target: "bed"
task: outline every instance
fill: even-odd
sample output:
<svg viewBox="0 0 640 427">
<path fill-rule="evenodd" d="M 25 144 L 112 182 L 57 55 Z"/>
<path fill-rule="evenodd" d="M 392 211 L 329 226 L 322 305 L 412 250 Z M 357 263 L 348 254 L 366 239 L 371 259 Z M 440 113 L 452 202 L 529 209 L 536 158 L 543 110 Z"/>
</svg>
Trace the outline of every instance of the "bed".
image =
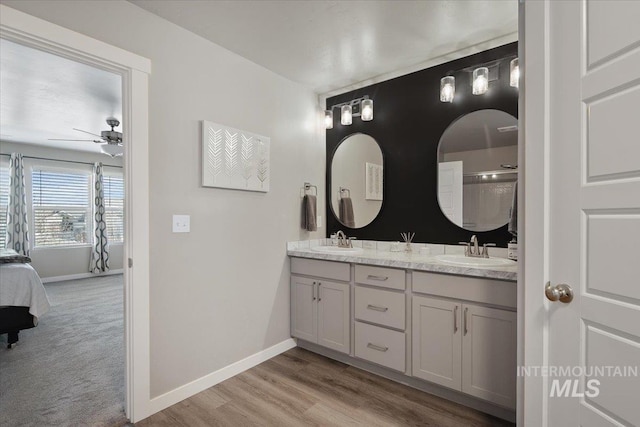
<svg viewBox="0 0 640 427">
<path fill-rule="evenodd" d="M 37 326 L 39 317 L 48 311 L 50 306 L 42 281 L 35 270 L 29 263 L 28 257 L 21 257 L 16 254 L 2 250 L 0 258 L 0 334 L 8 334 L 8 347 L 12 348 L 17 341 L 20 330 L 28 329 Z"/>
</svg>

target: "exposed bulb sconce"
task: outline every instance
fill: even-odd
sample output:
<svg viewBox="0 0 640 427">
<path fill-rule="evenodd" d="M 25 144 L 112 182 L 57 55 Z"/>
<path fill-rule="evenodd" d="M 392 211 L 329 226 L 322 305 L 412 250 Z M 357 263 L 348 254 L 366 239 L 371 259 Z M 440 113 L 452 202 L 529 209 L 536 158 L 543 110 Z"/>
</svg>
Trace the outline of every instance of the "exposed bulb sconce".
<svg viewBox="0 0 640 427">
<path fill-rule="evenodd" d="M 473 70 L 472 91 L 472 95 L 481 95 L 487 92 L 488 88 L 489 76 L 489 69 L 486 67 L 480 67 Z"/>
<path fill-rule="evenodd" d="M 471 83 L 473 95 L 482 95 L 488 92 L 489 82 L 498 82 L 500 79 L 500 69 L 506 67 L 506 61 L 509 61 L 510 70 L 509 81 L 511 86 L 518 88 L 520 75 L 519 70 L 518 57 L 508 56 L 480 64 L 476 64 L 469 67 L 454 71 L 448 71 L 447 75 L 440 80 L 440 101 L 445 102 L 452 103 L 456 93 L 455 80 L 454 73 L 464 74 L 464 79 L 471 74 Z M 501 87 L 500 83 L 496 86 Z"/>
<path fill-rule="evenodd" d="M 440 102 L 447 102 L 452 103 L 454 98 L 455 92 L 455 76 L 446 76 L 441 79 L 440 92 Z"/>
<path fill-rule="evenodd" d="M 510 63 L 510 86 L 518 88 L 519 86 L 519 81 L 520 75 L 518 58 L 514 58 Z"/>
<path fill-rule="evenodd" d="M 352 109 L 351 105 L 343 105 L 341 108 L 341 124 L 344 125 L 351 125 L 352 123 Z"/>
<path fill-rule="evenodd" d="M 372 121 L 373 119 L 373 100 L 369 99 L 365 99 L 361 101 L 361 119 L 364 121 Z"/>
<path fill-rule="evenodd" d="M 333 129 L 333 108 L 340 108 L 340 123 L 343 125 L 351 125 L 354 117 L 360 116 L 363 121 L 373 121 L 373 101 L 368 95 L 332 106 L 327 110 L 325 112 L 325 129 Z"/>
<path fill-rule="evenodd" d="M 333 111 L 331 110 L 325 110 L 325 114 L 324 121 L 326 130 L 327 129 L 332 129 L 333 127 Z"/>
</svg>

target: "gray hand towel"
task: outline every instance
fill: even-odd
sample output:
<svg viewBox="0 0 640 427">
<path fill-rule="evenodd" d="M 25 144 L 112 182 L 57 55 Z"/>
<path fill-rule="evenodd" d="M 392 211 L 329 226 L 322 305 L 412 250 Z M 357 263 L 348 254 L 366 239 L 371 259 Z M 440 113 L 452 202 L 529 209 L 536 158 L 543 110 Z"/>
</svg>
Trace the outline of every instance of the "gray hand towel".
<svg viewBox="0 0 640 427">
<path fill-rule="evenodd" d="M 515 237 L 517 237 L 518 226 L 517 211 L 518 210 L 517 203 L 518 196 L 517 193 L 517 180 L 514 185 L 512 204 L 510 211 L 510 217 L 508 225 L 508 232 L 512 234 Z"/>
<path fill-rule="evenodd" d="M 317 203 L 316 196 L 312 195 L 305 195 L 303 199 L 302 206 L 302 220 L 301 224 L 302 228 L 308 231 L 317 231 L 316 215 L 317 211 Z"/>
<path fill-rule="evenodd" d="M 339 204 L 339 218 L 341 223 L 346 226 L 351 228 L 355 228 L 355 222 L 354 215 L 353 206 L 351 198 L 346 197 L 340 199 Z"/>
</svg>

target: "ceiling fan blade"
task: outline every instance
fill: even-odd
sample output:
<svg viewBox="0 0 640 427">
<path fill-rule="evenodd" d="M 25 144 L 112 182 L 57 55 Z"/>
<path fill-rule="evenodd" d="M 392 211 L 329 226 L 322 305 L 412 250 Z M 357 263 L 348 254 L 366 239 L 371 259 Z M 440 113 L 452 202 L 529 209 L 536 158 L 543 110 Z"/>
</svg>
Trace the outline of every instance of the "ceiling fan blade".
<svg viewBox="0 0 640 427">
<path fill-rule="evenodd" d="M 88 134 L 102 138 L 102 136 L 97 134 L 86 131 L 79 129 L 75 128 L 71 128 L 74 130 Z"/>
<path fill-rule="evenodd" d="M 85 140 L 79 139 L 51 139 L 51 138 L 47 140 L 56 141 L 68 141 L 72 142 L 76 141 L 91 142 L 104 142 L 102 141 L 98 141 L 86 139 Z"/>
</svg>

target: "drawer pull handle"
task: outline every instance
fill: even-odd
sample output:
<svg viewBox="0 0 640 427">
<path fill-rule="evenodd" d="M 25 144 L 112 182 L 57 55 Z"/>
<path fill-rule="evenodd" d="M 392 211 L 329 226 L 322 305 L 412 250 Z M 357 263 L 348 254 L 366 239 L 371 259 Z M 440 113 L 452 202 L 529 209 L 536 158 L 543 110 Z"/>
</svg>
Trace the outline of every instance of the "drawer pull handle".
<svg viewBox="0 0 640 427">
<path fill-rule="evenodd" d="M 386 276 L 369 275 L 366 277 L 370 280 L 384 281 L 388 280 L 388 277 Z"/>
<path fill-rule="evenodd" d="M 464 335 L 466 336 L 468 331 L 467 322 L 468 321 L 467 319 L 468 307 L 465 307 L 464 312 Z"/>
<path fill-rule="evenodd" d="M 382 312 L 384 312 L 388 311 L 388 307 L 383 307 L 372 305 L 368 304 L 370 305 L 367 305 L 367 308 L 371 310 Z"/>
<path fill-rule="evenodd" d="M 457 333 L 458 329 L 457 315 L 458 309 L 458 305 L 455 305 L 454 310 L 454 334 Z"/>
<path fill-rule="evenodd" d="M 388 347 L 380 346 L 372 343 L 369 343 L 368 342 L 367 347 L 378 351 L 385 352 L 388 350 Z"/>
</svg>

